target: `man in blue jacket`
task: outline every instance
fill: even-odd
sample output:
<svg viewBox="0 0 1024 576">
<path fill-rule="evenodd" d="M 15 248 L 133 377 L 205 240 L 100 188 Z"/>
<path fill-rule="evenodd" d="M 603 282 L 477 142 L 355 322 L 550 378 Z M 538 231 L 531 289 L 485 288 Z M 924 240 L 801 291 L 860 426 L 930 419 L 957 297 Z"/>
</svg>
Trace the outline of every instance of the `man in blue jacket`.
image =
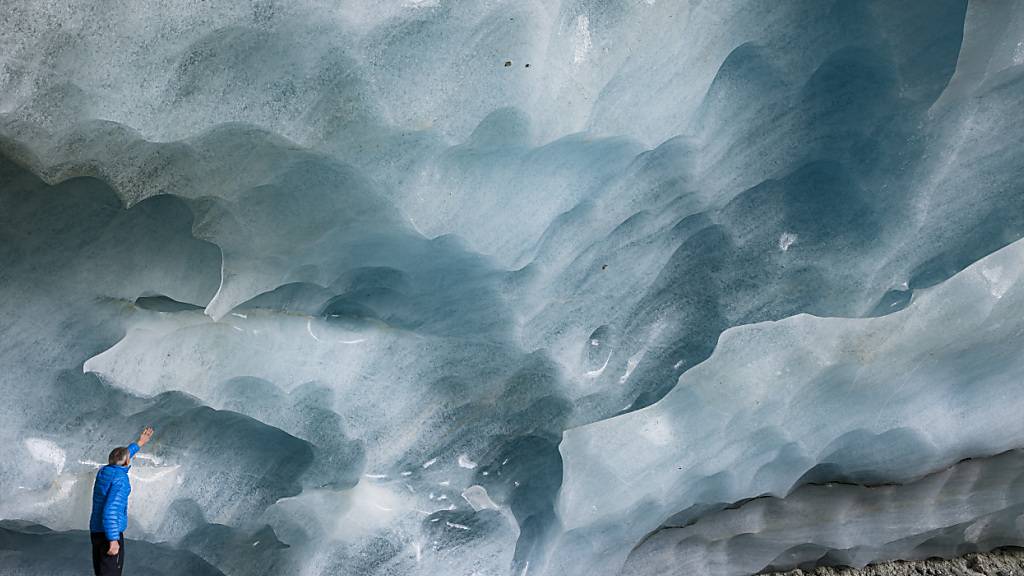
<svg viewBox="0 0 1024 576">
<path fill-rule="evenodd" d="M 93 492 L 93 503 L 90 524 L 92 547 L 93 565 L 96 576 L 118 576 L 122 574 L 124 559 L 124 548 L 123 533 L 127 525 L 127 505 L 131 489 L 128 475 L 131 459 L 141 447 L 149 441 L 153 433 L 153 427 L 145 427 L 138 440 L 125 447 L 114 448 L 109 455 L 107 465 L 100 468 L 97 474 Z"/>
</svg>

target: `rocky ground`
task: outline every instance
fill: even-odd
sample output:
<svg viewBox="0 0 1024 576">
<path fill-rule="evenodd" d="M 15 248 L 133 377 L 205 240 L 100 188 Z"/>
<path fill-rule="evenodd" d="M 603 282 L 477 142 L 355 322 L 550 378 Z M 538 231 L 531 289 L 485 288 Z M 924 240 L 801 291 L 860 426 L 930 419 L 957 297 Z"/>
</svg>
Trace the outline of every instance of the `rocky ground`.
<svg viewBox="0 0 1024 576">
<path fill-rule="evenodd" d="M 980 574 L 996 576 L 1024 576 L 1024 548 L 1008 548 L 980 554 L 970 554 L 954 559 L 933 559 L 918 561 L 895 561 L 871 565 L 861 569 L 833 567 L 819 567 L 811 571 L 798 570 L 774 573 L 768 576 L 976 576 Z"/>
</svg>

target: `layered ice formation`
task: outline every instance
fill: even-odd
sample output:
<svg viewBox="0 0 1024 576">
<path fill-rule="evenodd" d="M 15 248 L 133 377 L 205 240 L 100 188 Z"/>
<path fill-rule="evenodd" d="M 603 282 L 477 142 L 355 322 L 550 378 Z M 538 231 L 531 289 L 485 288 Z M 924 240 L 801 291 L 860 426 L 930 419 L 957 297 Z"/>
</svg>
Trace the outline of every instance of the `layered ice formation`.
<svg viewBox="0 0 1024 576">
<path fill-rule="evenodd" d="M 565 1 L 317 1 L 66 3 L 11 0 L 0 11 L 0 391 L 0 575 L 87 571 L 87 526 L 93 475 L 107 453 L 150 424 L 158 431 L 132 467 L 128 569 L 160 574 L 293 575 L 739 575 L 774 569 L 954 555 L 1024 542 L 1024 81 L 1024 5 L 1009 0 Z"/>
<path fill-rule="evenodd" d="M 755 573 L 767 567 L 789 568 L 820 563 L 860 567 L 879 558 L 923 559 L 950 554 L 951 549 L 962 554 L 1018 542 L 1023 509 L 1019 484 L 1023 479 L 1021 453 L 1016 451 L 990 458 L 970 460 L 906 485 L 869 487 L 834 484 L 802 486 L 784 499 L 762 498 L 742 504 L 736 509 L 709 515 L 686 527 L 665 527 L 634 550 L 623 574 L 701 573 L 706 574 Z"/>
</svg>

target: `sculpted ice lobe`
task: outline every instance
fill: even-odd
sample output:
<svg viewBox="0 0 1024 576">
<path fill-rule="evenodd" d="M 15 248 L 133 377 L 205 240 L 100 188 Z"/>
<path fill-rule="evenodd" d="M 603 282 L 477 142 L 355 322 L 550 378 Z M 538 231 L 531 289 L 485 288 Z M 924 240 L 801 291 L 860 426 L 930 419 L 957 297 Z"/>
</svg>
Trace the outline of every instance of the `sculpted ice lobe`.
<svg viewBox="0 0 1024 576">
<path fill-rule="evenodd" d="M 405 244 L 418 240 L 409 223 L 378 188 L 357 170 L 338 161 L 294 146 L 288 141 L 249 126 L 226 125 L 189 140 L 166 144 L 146 142 L 123 127 L 106 122 L 79 127 L 88 133 L 88 139 L 71 136 L 31 144 L 22 154 L 54 167 L 47 176 L 57 180 L 80 172 L 105 174 L 123 197 L 133 202 L 163 192 L 184 197 L 195 216 L 192 233 L 219 246 L 222 256 L 221 285 L 206 311 L 218 319 L 240 303 L 292 280 L 329 282 L 350 266 L 387 263 L 389 253 L 401 253 Z M 22 138 L 33 131 L 22 122 L 12 119 L 6 129 Z"/>
<path fill-rule="evenodd" d="M 76 119 L 58 130 L 50 131 L 36 123 L 12 113 L 2 116 L 3 145 L 17 161 L 22 163 L 51 183 L 82 175 L 101 176 L 129 206 L 153 195 L 170 194 L 187 199 L 210 197 L 233 199 L 244 191 L 266 183 L 295 165 L 323 158 L 278 135 L 251 125 L 236 123 L 222 123 L 183 139 L 171 141 L 150 141 L 130 126 L 107 120 Z"/>
<path fill-rule="evenodd" d="M 782 497 L 801 481 L 835 479 L 863 482 L 905 482 L 967 457 L 997 453 L 1020 445 L 1024 438 L 1017 402 L 1009 402 L 1024 372 L 1019 350 L 1023 332 L 1017 311 L 1024 302 L 1024 243 L 1018 242 L 978 262 L 945 283 L 919 294 L 905 310 L 884 317 L 867 319 L 819 318 L 806 315 L 725 330 L 711 358 L 680 376 L 680 382 L 664 399 L 647 408 L 566 432 L 560 448 L 566 468 L 557 508 L 564 528 L 551 569 L 579 575 L 591 571 L 611 574 L 623 565 L 624 551 L 677 512 L 769 494 Z"/>
<path fill-rule="evenodd" d="M 206 304 L 216 289 L 220 256 L 216 247 L 191 236 L 193 215 L 183 202 L 171 196 L 157 196 L 126 210 L 112 189 L 97 179 L 85 177 L 72 178 L 51 187 L 6 157 L 0 156 L 0 175 L 3 179 L 4 232 L 10 240 L 5 263 L 13 281 L 5 287 L 15 291 L 28 289 L 34 279 L 50 278 L 62 281 L 47 283 L 47 290 L 66 293 L 78 300 L 101 297 L 135 300 L 139 295 L 162 294 L 180 302 Z M 146 260 L 155 261 L 157 253 L 162 266 L 140 266 Z M 44 301 L 32 304 L 45 306 Z"/>
<path fill-rule="evenodd" d="M 415 177 L 407 179 L 397 201 L 410 216 L 418 231 L 429 237 L 455 232 L 475 251 L 491 256 L 504 268 L 516 268 L 531 262 L 537 242 L 553 219 L 597 194 L 631 164 L 642 149 L 638 143 L 620 138 L 597 138 L 582 134 L 565 137 L 541 146 L 535 146 L 530 118 L 520 109 L 505 108 L 496 111 L 484 118 L 465 142 L 438 151 L 435 156 L 421 160 Z"/>
<path fill-rule="evenodd" d="M 645 540 L 630 555 L 621 573 L 632 576 L 672 573 L 695 573 L 712 575 L 746 575 L 768 570 L 787 570 L 801 565 L 832 564 L 859 567 L 883 559 L 919 560 L 1020 544 L 1019 517 L 1024 508 L 1024 455 L 1018 450 L 992 457 L 968 460 L 905 485 L 863 486 L 844 484 L 804 485 L 783 498 L 764 497 L 745 502 L 735 508 L 709 514 L 688 525 L 674 525 L 671 520 Z"/>
<path fill-rule="evenodd" d="M 399 214 L 356 172 L 322 162 L 296 164 L 263 185 L 241 191 L 234 199 L 197 200 L 199 211 L 196 234 L 213 241 L 221 247 L 224 261 L 221 287 L 205 311 L 215 319 L 221 318 L 238 304 L 292 280 L 326 282 L 352 267 L 389 265 L 408 251 L 402 248 L 420 240 L 398 218 Z M 290 277 L 294 270 L 302 275 L 298 278 Z"/>
<path fill-rule="evenodd" d="M 1024 52 L 1020 44 L 1022 7 L 1016 3 L 1006 2 L 972 2 L 968 6 L 963 24 L 964 31 L 955 71 L 941 97 L 933 107 L 933 112 L 941 113 L 949 106 L 970 97 L 976 86 L 997 82 L 1015 67 L 1024 63 Z"/>
<path fill-rule="evenodd" d="M 341 417 L 329 408 L 334 404 L 333 392 L 327 385 L 310 382 L 295 389 L 287 396 L 271 383 L 251 377 L 240 376 L 223 382 L 210 399 L 211 406 L 240 413 L 285 431 L 312 444 L 313 462 L 303 478 L 304 484 L 321 488 L 342 489 L 355 485 L 364 469 L 365 451 L 361 442 L 346 437 Z"/>
</svg>

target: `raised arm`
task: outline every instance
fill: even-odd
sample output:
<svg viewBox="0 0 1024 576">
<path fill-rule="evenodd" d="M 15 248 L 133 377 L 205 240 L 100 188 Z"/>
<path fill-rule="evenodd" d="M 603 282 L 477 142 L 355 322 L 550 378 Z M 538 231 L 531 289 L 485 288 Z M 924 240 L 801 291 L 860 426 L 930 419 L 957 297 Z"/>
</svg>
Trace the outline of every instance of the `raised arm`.
<svg viewBox="0 0 1024 576">
<path fill-rule="evenodd" d="M 154 430 L 151 426 L 147 426 L 141 433 L 137 441 L 128 445 L 129 453 L 129 458 L 132 458 L 142 446 L 149 442 L 153 434 Z"/>
</svg>

